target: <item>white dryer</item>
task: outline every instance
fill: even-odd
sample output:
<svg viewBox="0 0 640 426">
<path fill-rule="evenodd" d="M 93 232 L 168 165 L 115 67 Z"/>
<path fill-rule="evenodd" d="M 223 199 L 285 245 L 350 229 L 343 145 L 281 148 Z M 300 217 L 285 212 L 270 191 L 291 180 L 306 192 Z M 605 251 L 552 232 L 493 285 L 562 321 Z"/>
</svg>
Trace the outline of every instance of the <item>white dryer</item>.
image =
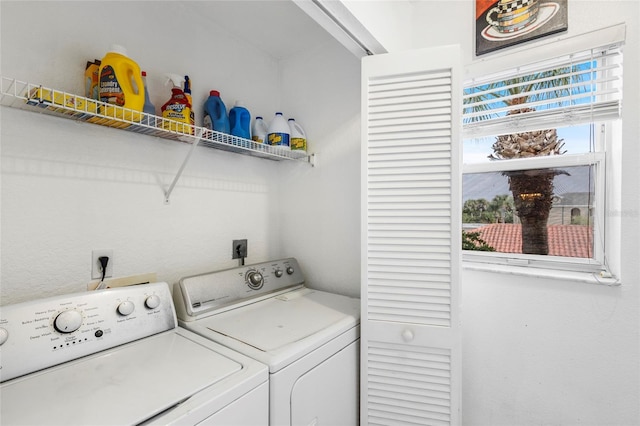
<svg viewBox="0 0 640 426">
<path fill-rule="evenodd" d="M 205 424 L 251 426 L 268 424 L 268 369 L 265 365 L 177 326 L 177 321 L 170 289 L 166 282 L 72 294 L 0 307 L 0 397 L 2 425 L 96 425 L 175 424 L 186 425 Z"/>
<path fill-rule="evenodd" d="M 225 270 L 181 279 L 174 288 L 174 298 L 180 325 L 194 332 L 268 365 L 270 374 L 269 416 L 271 426 L 290 425 L 317 425 L 344 426 L 357 425 L 359 421 L 359 343 L 360 299 L 311 289 L 304 286 L 304 278 L 295 258 L 289 258 Z"/>
</svg>

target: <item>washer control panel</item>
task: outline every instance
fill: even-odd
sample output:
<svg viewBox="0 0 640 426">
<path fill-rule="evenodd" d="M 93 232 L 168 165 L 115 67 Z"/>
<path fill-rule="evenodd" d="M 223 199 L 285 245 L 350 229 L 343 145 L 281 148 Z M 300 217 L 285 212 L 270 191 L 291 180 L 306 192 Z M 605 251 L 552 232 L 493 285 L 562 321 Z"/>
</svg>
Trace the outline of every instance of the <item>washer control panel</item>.
<svg viewBox="0 0 640 426">
<path fill-rule="evenodd" d="M 178 327 L 170 289 L 167 283 L 147 284 L 65 295 L 0 307 L 0 382 L 84 356 Z"/>
<path fill-rule="evenodd" d="M 174 288 L 174 296 L 178 317 L 185 321 L 190 321 L 201 315 L 231 304 L 236 303 L 297 285 L 304 285 L 304 278 L 295 258 L 288 258 L 229 269 L 190 277 L 183 278 Z"/>
</svg>

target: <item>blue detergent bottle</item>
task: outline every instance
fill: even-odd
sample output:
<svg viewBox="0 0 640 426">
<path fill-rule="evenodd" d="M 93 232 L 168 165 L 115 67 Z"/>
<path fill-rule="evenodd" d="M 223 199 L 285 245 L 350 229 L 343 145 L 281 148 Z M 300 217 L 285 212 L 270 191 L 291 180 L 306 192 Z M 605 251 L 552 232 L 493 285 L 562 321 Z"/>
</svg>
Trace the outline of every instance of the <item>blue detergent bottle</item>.
<svg viewBox="0 0 640 426">
<path fill-rule="evenodd" d="M 250 128 L 251 121 L 251 117 L 249 111 L 244 107 L 240 101 L 236 101 L 235 106 L 231 109 L 229 113 L 230 131 L 232 135 L 247 139 L 251 139 Z"/>
<path fill-rule="evenodd" d="M 228 117 L 226 107 L 220 96 L 219 92 L 215 90 L 211 90 L 209 96 L 204 105 L 204 116 L 203 125 L 205 128 L 228 134 L 230 133 L 230 126 Z"/>
</svg>

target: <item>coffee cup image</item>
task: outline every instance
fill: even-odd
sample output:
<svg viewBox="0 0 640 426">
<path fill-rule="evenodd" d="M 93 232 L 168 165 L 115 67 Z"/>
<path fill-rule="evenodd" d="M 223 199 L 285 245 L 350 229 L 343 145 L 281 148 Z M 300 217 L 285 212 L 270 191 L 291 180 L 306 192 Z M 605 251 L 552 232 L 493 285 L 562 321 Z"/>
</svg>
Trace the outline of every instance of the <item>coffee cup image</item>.
<svg viewBox="0 0 640 426">
<path fill-rule="evenodd" d="M 535 22 L 538 17 L 539 7 L 538 0 L 500 0 L 497 5 L 490 10 L 486 16 L 487 23 L 496 30 L 501 33 L 513 33 L 522 30 Z"/>
</svg>

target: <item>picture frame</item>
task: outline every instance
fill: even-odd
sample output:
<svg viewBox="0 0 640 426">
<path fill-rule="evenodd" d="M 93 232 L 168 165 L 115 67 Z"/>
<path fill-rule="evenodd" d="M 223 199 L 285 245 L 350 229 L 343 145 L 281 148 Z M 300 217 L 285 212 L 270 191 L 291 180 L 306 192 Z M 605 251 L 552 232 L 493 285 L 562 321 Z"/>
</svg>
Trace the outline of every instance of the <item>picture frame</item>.
<svg viewBox="0 0 640 426">
<path fill-rule="evenodd" d="M 564 31 L 568 30 L 568 0 L 475 0 L 475 7 L 476 27 L 475 32 L 477 56 Z"/>
</svg>

